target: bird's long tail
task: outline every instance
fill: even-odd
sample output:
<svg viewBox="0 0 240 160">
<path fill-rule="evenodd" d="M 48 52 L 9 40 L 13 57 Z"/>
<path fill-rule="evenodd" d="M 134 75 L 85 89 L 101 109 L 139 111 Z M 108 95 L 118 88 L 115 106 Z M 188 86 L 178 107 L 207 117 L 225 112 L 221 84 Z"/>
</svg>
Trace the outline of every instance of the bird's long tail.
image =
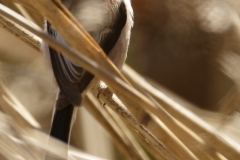
<svg viewBox="0 0 240 160">
<path fill-rule="evenodd" d="M 67 99 L 64 94 L 60 91 L 56 102 L 55 108 L 55 112 L 53 116 L 52 124 L 50 134 L 51 136 L 56 138 L 66 143 L 68 143 L 69 138 L 71 129 L 71 122 L 73 114 L 74 107 Z M 81 80 L 78 86 L 79 90 L 80 102 L 79 106 L 80 105 L 81 105 L 82 98 L 80 95 L 80 94 L 84 92 L 94 76 L 90 73 L 86 71 Z"/>
<path fill-rule="evenodd" d="M 69 135 L 71 130 L 71 123 L 74 107 L 72 104 L 69 104 L 68 106 L 60 110 L 56 109 L 54 115 L 54 117 L 52 123 L 50 134 L 51 136 L 56 138 L 66 143 L 68 143 L 69 139 Z"/>
</svg>

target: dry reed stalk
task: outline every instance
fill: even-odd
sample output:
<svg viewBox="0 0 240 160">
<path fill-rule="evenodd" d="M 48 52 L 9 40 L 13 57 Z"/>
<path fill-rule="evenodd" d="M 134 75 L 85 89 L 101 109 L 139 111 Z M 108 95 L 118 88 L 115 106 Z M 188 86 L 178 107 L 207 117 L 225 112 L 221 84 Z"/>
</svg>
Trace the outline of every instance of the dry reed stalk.
<svg viewBox="0 0 240 160">
<path fill-rule="evenodd" d="M 20 130 L 18 129 L 20 128 L 18 125 L 17 127 L 16 121 L 13 121 L 9 116 L 7 116 L 1 112 L 0 113 L 0 129 L 1 127 L 0 134 L 0 140 L 1 138 L 0 145 L 0 151 L 3 156 L 8 159 L 16 159 L 17 156 L 21 156 L 23 160 L 24 159 L 34 159 L 39 160 L 39 158 L 37 158 L 37 153 L 34 154 L 31 152 L 26 144 L 22 142 L 22 135 Z M 25 130 L 29 127 L 25 126 L 24 129 Z M 23 119 L 16 119 L 21 121 Z M 21 127 L 21 129 L 22 131 L 23 127 Z M 18 122 L 18 124 L 22 124 Z"/>
<path fill-rule="evenodd" d="M 121 130 L 112 119 L 104 110 L 99 107 L 100 106 L 96 99 L 92 94 L 88 93 L 86 97 L 83 99 L 83 103 L 84 107 L 88 110 L 89 113 L 91 113 L 105 129 L 109 134 L 116 145 L 125 156 L 127 159 L 132 160 L 148 160 L 148 158 L 144 157 L 140 154 L 139 153 L 123 133 Z"/>
<path fill-rule="evenodd" d="M 166 120 L 166 122 L 168 122 L 163 124 L 168 127 L 170 129 L 172 133 L 178 137 L 185 146 L 187 146 L 190 151 L 195 154 L 198 159 L 210 160 L 211 159 L 217 160 L 221 160 L 216 151 L 210 146 L 202 141 L 198 136 L 198 135 L 193 134 L 184 126 L 178 123 L 178 121 L 174 120 L 176 122 L 171 122 L 172 119 Z M 138 83 L 143 78 L 139 76 L 139 75 L 135 77 L 137 73 L 130 68 L 129 66 L 125 65 L 123 70 L 124 74 L 136 89 L 137 89 L 143 93 L 148 94 L 143 88 L 145 87 L 138 85 Z M 157 137 L 161 136 L 159 132 L 155 130 L 159 129 L 155 126 L 151 125 L 144 125 Z M 148 124 L 150 124 L 154 123 L 153 120 L 149 120 Z M 158 103 L 150 94 L 149 96 L 150 100 L 151 98 Z M 180 125 L 170 125 L 173 123 L 177 123 Z M 164 107 L 159 104 L 159 107 Z"/>
<path fill-rule="evenodd" d="M 142 77 L 130 68 L 129 67 L 125 65 L 123 69 L 125 75 L 129 75 L 128 78 L 131 82 L 141 87 L 156 98 L 156 99 L 161 105 L 163 107 L 176 119 L 201 138 L 212 147 L 215 149 L 224 156 L 229 159 L 238 159 L 235 157 L 239 157 L 239 148 L 235 148 L 220 136 L 217 131 L 216 131 L 208 125 L 195 115 L 184 108 L 184 107 L 177 103 L 172 99 L 171 99 L 163 93 L 155 88 L 150 84 Z M 136 82 L 135 79 L 139 79 Z M 135 77 L 134 79 L 130 77 Z"/>
<path fill-rule="evenodd" d="M 0 140 L 1 138 L 0 145 L 0 156 L 1 160 L 10 159 L 23 159 L 38 160 L 42 160 L 43 156 L 46 151 L 49 153 L 49 157 L 51 157 L 51 160 L 56 159 L 66 159 L 64 152 L 68 146 L 64 143 L 60 141 L 50 137 L 45 133 L 42 132 L 38 129 L 28 126 L 24 128 L 18 125 L 18 123 L 11 117 L 5 114 L 0 111 Z M 80 152 L 75 148 L 71 147 L 69 151 L 69 155 L 68 160 L 80 160 L 84 159 L 99 160 L 105 160 L 103 159 L 99 158 L 88 155 L 85 153 Z M 52 147 L 47 147 L 47 142 L 51 144 Z M 15 119 L 18 120 L 20 119 Z"/>
<path fill-rule="evenodd" d="M 31 6 L 28 2 L 24 1 L 12 0 L 11 3 L 7 0 L 0 0 L 3 2 L 7 4 L 10 4 L 11 6 L 14 2 L 18 2 L 16 3 L 21 2 L 19 4 L 23 5 L 24 6 L 29 8 L 33 8 L 32 5 Z M 8 1 L 8 2 L 7 3 L 7 1 Z M 7 6 L 8 6 L 9 5 L 7 5 Z"/>
<path fill-rule="evenodd" d="M 97 81 L 99 80 L 96 78 L 94 79 L 93 79 L 90 85 L 91 87 L 89 88 L 91 93 L 93 93 L 94 97 L 96 97 L 104 104 L 108 106 L 125 121 L 130 126 L 146 141 L 149 143 L 152 148 L 156 150 L 167 159 L 169 160 L 171 159 L 175 159 L 172 155 L 156 138 L 145 126 L 138 122 L 138 120 L 131 114 L 117 97 L 113 98 L 113 93 L 108 89 L 104 83 L 101 83 L 101 85 L 98 85 Z M 167 134 L 163 134 L 162 137 L 158 137 L 160 141 L 162 140 L 165 146 L 169 144 L 165 143 L 167 141 L 176 145 L 179 145 L 173 142 L 176 142 L 174 141 L 168 137 L 165 137 Z M 158 130 L 158 132 L 163 133 L 164 133 L 164 130 Z M 182 149 L 177 147 L 172 150 L 178 149 Z"/>
<path fill-rule="evenodd" d="M 59 47 L 59 50 L 63 50 L 61 51 L 66 52 L 69 54 L 71 54 L 73 53 L 62 46 L 58 44 L 54 41 L 50 39 L 50 38 L 38 31 L 33 29 L 33 28 L 30 27 L 25 23 L 21 25 L 23 25 L 23 26 L 37 35 L 42 37 L 46 39 L 44 40 L 46 40 L 51 44 L 56 47 Z M 89 65 L 90 64 L 86 62 L 92 61 L 90 60 L 88 61 L 85 59 L 80 55 L 81 56 L 79 57 L 83 59 L 80 59 L 80 60 L 81 62 L 79 63 L 84 64 L 85 64 L 85 66 Z M 95 63 L 92 63 L 94 64 L 90 63 L 92 66 L 97 66 L 98 70 L 97 70 L 98 72 L 102 68 L 98 67 Z M 99 74 L 106 75 L 106 72 L 103 72 Z M 93 70 L 97 67 L 93 67 L 93 69 L 91 70 Z M 78 56 L 74 57 L 74 58 L 78 57 L 79 58 Z M 22 23 L 20 22 L 19 22 L 20 24 Z M 29 38 L 31 38 L 30 36 Z M 109 79 L 111 79 L 110 77 Z M 158 143 L 157 141 L 156 143 Z"/>
<path fill-rule="evenodd" d="M 128 128 L 125 125 L 118 116 L 118 115 L 113 112 L 110 108 L 105 105 L 102 105 L 102 106 L 104 110 L 114 122 L 115 124 L 123 134 L 125 136 L 124 140 L 125 138 L 130 144 L 128 145 L 132 146 L 132 150 L 136 150 L 134 151 L 139 154 L 142 160 L 150 160 L 150 159 L 147 155 L 143 149 L 135 139 L 132 135 Z"/>
<path fill-rule="evenodd" d="M 14 1 L 5 0 L 1 0 L 0 2 L 1 2 L 8 7 L 12 9 L 20 14 L 24 16 L 25 15 L 30 19 L 36 23 L 36 24 L 42 28 L 43 26 L 43 17 L 38 14 L 32 7 L 28 6 L 24 6 L 17 4 L 19 3 L 14 3 Z"/>
<path fill-rule="evenodd" d="M 30 151 L 28 150 L 31 148 L 26 148 L 27 146 L 21 144 L 18 144 L 18 141 L 12 141 L 12 137 L 17 136 L 16 138 L 24 139 L 29 140 L 30 143 L 34 143 L 35 146 L 38 140 L 37 144 L 40 149 L 45 150 L 47 139 L 50 137 L 46 135 L 37 136 L 40 134 L 36 134 L 40 128 L 40 126 L 38 123 L 26 109 L 17 99 L 4 85 L 0 80 L 0 107 L 1 111 L 2 111 L 10 117 L 8 117 L 0 112 L 0 115 L 1 123 L 5 124 L 0 126 L 6 126 L 6 128 L 1 128 L 1 136 L 5 136 L 0 139 L 5 139 L 5 141 L 1 141 L 1 147 L 4 147 L 5 144 L 8 148 L 8 150 L 6 147 L 2 149 L 1 148 L 1 152 L 7 154 L 4 156 L 11 157 L 9 154 L 15 153 L 15 154 L 19 153 L 19 155 L 25 155 L 26 160 L 27 159 L 37 159 L 29 156 L 34 156 L 32 155 L 28 155 Z M 58 143 L 56 139 L 53 143 L 61 148 L 63 148 Z M 30 139 L 34 137 L 36 139 Z M 57 153 L 54 154 L 58 155 Z"/>
<path fill-rule="evenodd" d="M 141 137 L 141 135 L 139 136 L 138 132 L 135 131 L 137 130 L 132 129 L 134 128 L 130 126 L 125 122 L 127 121 L 123 121 L 126 126 L 130 131 L 132 135 L 138 142 L 146 151 L 147 152 L 156 160 L 168 160 L 167 157 L 165 157 L 161 154 L 155 149 L 152 149 L 152 147 L 148 142 L 144 140 L 145 139 Z"/>
<path fill-rule="evenodd" d="M 88 57 L 98 62 L 103 66 L 109 70 L 115 75 L 124 79 L 120 73 L 96 42 L 93 39 L 83 28 L 81 25 L 76 25 L 77 20 L 73 17 L 67 9 L 62 5 L 60 1 L 56 0 L 50 0 L 52 1 L 46 0 L 39 1 L 37 0 L 17 0 L 21 3 L 24 2 L 24 4 L 30 4 L 37 10 L 38 10 L 41 15 L 47 18 L 47 19 L 61 34 L 70 45 L 74 48 L 81 53 L 83 53 Z M 68 32 L 66 32 L 65 28 L 68 28 Z M 81 47 L 84 46 L 86 47 Z"/>
<path fill-rule="evenodd" d="M 144 96 L 126 84 L 120 79 L 112 74 L 107 73 L 107 72 L 95 63 L 89 59 L 87 61 L 87 58 L 82 55 L 75 53 L 61 45 L 57 45 L 57 43 L 47 36 L 41 32 L 35 29 L 34 29 L 26 23 L 19 21 L 16 17 L 12 17 L 5 13 L 1 13 L 15 20 L 29 30 L 37 35 L 41 37 L 46 41 L 54 48 L 58 48 L 64 55 L 73 60 L 78 64 L 81 65 L 87 69 L 91 72 L 98 76 L 106 82 L 115 89 L 117 93 L 124 92 L 128 94 L 126 95 L 121 94 L 118 96 L 125 100 L 126 105 L 128 101 L 129 106 L 133 102 L 129 100 L 129 96 L 133 98 L 135 103 L 139 104 L 141 106 L 150 106 L 154 104 Z M 175 136 L 172 141 L 171 142 L 173 143 L 168 143 L 168 145 L 173 151 L 175 155 L 181 159 L 194 159 L 193 155 L 188 151 L 187 152 L 186 148 L 177 140 Z M 142 114 L 140 115 L 144 115 L 143 118 L 148 117 L 150 116 L 147 114 L 142 110 Z M 138 111 L 142 108 L 136 107 L 134 108 L 136 109 L 129 109 L 134 111 Z M 165 136 L 174 136 L 174 135 L 169 134 L 165 134 Z M 139 116 L 138 112 L 134 114 Z M 161 110 L 157 110 L 159 114 Z M 91 66 L 88 64 L 92 62 Z"/>
<path fill-rule="evenodd" d="M 176 152 L 178 152 L 177 150 Z M 176 153 L 175 152 L 175 154 L 176 154 Z"/>
<path fill-rule="evenodd" d="M 140 135 L 140 137 L 138 133 L 140 133 L 139 132 L 133 129 L 126 121 L 127 120 L 121 117 L 117 114 L 109 107 L 105 104 L 103 107 L 111 116 L 119 126 L 124 133 L 129 137 L 129 139 L 135 143 L 135 145 L 139 146 L 139 150 L 143 150 L 141 149 L 143 148 L 149 152 L 152 157 L 157 160 L 166 160 L 167 157 L 163 157 L 163 155 L 162 155 L 154 149 L 150 149 L 153 147 L 146 141 L 145 141 L 141 134 Z M 141 146 L 139 145 L 140 143 L 141 145 Z M 142 146 L 144 147 L 141 147 Z"/>
<path fill-rule="evenodd" d="M 2 3 L 8 7 L 19 13 L 20 13 L 20 10 L 15 6 L 17 5 L 13 5 L 15 4 L 11 1 L 7 0 L 0 0 L 1 4 Z"/>
<path fill-rule="evenodd" d="M 106 56 L 100 47 L 93 40 L 88 34 L 80 25 L 76 25 L 75 21 L 70 21 L 74 19 L 74 18 L 59 2 L 54 0 L 49 5 L 49 1 L 40 1 L 42 2 L 32 0 L 31 3 L 34 3 L 34 7 L 40 11 L 42 15 L 46 16 L 47 18 L 65 38 L 69 44 L 75 48 L 80 52 L 83 53 L 94 60 L 98 60 L 97 62 L 105 67 L 111 71 L 113 75 L 115 75 L 122 79 L 126 81 L 125 79 L 119 72 L 111 62 Z M 152 102 L 145 99 L 143 103 L 147 104 L 144 109 L 153 113 L 157 112 L 159 117 L 164 123 L 167 122 L 175 128 L 178 126 L 165 111 L 158 109 Z M 182 146 L 182 144 L 172 135 L 171 139 L 175 139 L 176 145 L 180 146 L 183 150 L 181 152 L 173 150 L 174 153 L 181 158 L 194 159 L 194 156 Z M 139 111 L 141 110 L 135 108 L 131 105 L 127 105 L 129 109 L 136 117 L 138 120 Z M 115 93 L 120 97 L 125 104 L 129 104 L 129 100 L 120 93 L 118 94 L 118 90 L 114 89 Z M 144 114 L 145 117 L 150 117 L 143 109 L 140 114 Z M 170 150 L 176 146 L 168 143 Z M 67 28 L 71 32 L 66 32 L 63 28 Z M 190 150 L 196 154 L 199 153 L 194 150 Z M 65 26 L 60 22 L 67 22 Z M 139 99 L 135 99 L 135 102 L 139 102 Z M 135 96 L 131 98 L 140 98 Z M 85 50 L 82 46 L 86 46 Z M 113 86 L 110 84 L 110 89 Z M 142 107 L 141 104 L 137 103 Z M 143 94 L 141 97 L 143 98 Z M 201 154 L 197 154 L 200 156 Z M 61 25 L 58 24 L 61 23 Z M 62 26 L 64 27 L 59 27 Z"/>
<path fill-rule="evenodd" d="M 164 115 L 165 116 L 164 118 L 165 118 L 163 121 L 165 123 L 168 120 L 166 118 L 169 118 L 169 117 L 166 117 L 166 115 L 163 114 L 166 114 L 166 113 L 160 113 L 160 110 L 155 108 L 147 108 L 148 110 L 150 110 L 150 111 L 157 111 L 157 115 L 158 115 L 158 117 L 160 117 L 161 119 L 162 115 Z M 175 123 L 173 126 L 176 125 Z M 136 113 L 136 112 L 133 112 L 133 113 Z M 152 107 L 155 106 L 153 105 Z M 133 114 L 136 115 L 136 114 Z M 172 124 L 170 126 L 171 126 Z M 121 96 L 120 96 L 121 97 Z M 135 101 L 136 101 L 136 100 Z M 146 103 L 146 102 L 145 102 Z M 141 106 L 142 106 L 142 105 Z M 145 108 L 146 109 L 146 108 Z M 130 110 L 131 110 L 131 109 Z M 143 114 L 144 114 L 144 113 Z M 160 116 L 161 115 L 161 116 Z M 168 125 L 169 126 L 169 125 Z M 174 128 L 174 127 L 173 128 Z"/>
<path fill-rule="evenodd" d="M 40 128 L 40 125 L 32 116 L 20 102 L 15 98 L 13 94 L 9 93 L 11 92 L 4 86 L 0 79 L 0 109 L 5 113 L 9 115 L 14 118 L 14 119 L 18 124 L 20 126 L 24 128 L 31 126 L 36 128 Z"/>
<path fill-rule="evenodd" d="M 4 28 L 5 29 L 9 32 L 14 35 L 18 38 L 25 42 L 27 45 L 39 51 L 41 40 L 40 38 L 31 33 L 27 30 L 21 27 L 15 23 L 12 22 L 0 15 L 0 27 Z"/>
</svg>

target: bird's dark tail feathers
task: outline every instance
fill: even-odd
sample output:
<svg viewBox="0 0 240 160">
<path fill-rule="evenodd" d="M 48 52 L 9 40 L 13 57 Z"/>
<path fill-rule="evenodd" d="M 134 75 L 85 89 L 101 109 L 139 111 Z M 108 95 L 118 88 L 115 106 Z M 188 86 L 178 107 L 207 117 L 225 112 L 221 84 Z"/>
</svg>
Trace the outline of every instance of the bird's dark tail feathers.
<svg viewBox="0 0 240 160">
<path fill-rule="evenodd" d="M 60 110 L 56 109 L 54 114 L 54 118 L 53 119 L 51 128 L 50 135 L 66 143 L 68 143 L 70 131 L 71 131 L 71 124 L 72 116 L 74 108 L 75 107 L 71 104 L 68 105 L 68 106 Z"/>
<path fill-rule="evenodd" d="M 72 116 L 74 108 L 74 104 L 73 106 L 67 99 L 63 93 L 63 92 L 60 91 L 56 102 L 55 108 L 55 112 L 53 118 L 50 134 L 51 136 L 56 138 L 66 143 L 68 143 L 70 131 L 71 131 L 71 124 Z M 90 73 L 86 71 L 81 80 L 78 87 L 79 87 L 80 104 L 78 105 L 81 105 L 82 98 L 81 95 L 87 87 L 93 78 L 94 76 Z"/>
</svg>

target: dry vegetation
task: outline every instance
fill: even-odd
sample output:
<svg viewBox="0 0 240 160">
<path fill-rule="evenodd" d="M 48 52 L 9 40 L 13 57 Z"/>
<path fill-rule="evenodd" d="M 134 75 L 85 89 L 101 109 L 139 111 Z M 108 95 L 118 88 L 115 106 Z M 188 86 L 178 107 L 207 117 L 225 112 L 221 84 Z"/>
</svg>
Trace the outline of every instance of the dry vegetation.
<svg viewBox="0 0 240 160">
<path fill-rule="evenodd" d="M 31 25 L 26 19 L 22 19 L 9 11 L 5 11 L 3 6 L 0 7 L 0 19 L 1 27 L 32 47 L 29 52 L 35 52 L 36 56 L 40 57 L 39 50 L 40 39 L 42 39 L 71 59 L 88 70 L 96 76 L 85 95 L 83 105 L 94 118 L 103 126 L 110 136 L 118 149 L 125 157 L 125 159 L 133 160 L 164 159 L 176 159 L 183 160 L 187 159 L 214 160 L 222 159 L 237 160 L 240 156 L 240 151 L 238 133 L 238 113 L 235 112 L 238 108 L 238 89 L 232 88 L 222 101 L 220 111 L 222 112 L 215 113 L 204 111 L 181 99 L 170 92 L 149 82 L 125 64 L 123 68 L 123 75 L 118 71 L 99 47 L 65 8 L 56 0 L 44 0 L 40 1 L 36 0 L 16 0 L 26 11 L 30 11 L 33 21 L 37 24 L 41 24 L 43 16 L 47 18 L 65 38 L 69 44 L 75 48 L 78 52 L 75 52 L 66 48 L 44 34 L 38 26 Z M 66 150 L 67 146 L 55 140 L 50 138 L 47 146 L 48 136 L 40 130 L 44 129 L 46 131 L 49 126 L 41 128 L 39 123 L 35 119 L 43 120 L 42 114 L 38 114 L 38 117 L 33 117 L 17 99 L 23 93 L 17 93 L 15 98 L 8 89 L 15 93 L 16 87 L 13 82 L 7 80 L 8 90 L 2 82 L 0 88 L 1 99 L 0 97 L 1 121 L 0 136 L 2 137 L 0 155 L 7 159 L 14 159 L 15 155 L 21 156 L 27 159 L 41 159 L 47 149 L 47 156 L 51 159 L 57 158 L 64 159 L 65 155 L 61 155 L 61 150 Z M 233 80 L 238 85 L 237 68 L 234 72 L 232 68 L 236 68 L 238 60 L 236 55 L 234 54 L 223 54 L 219 60 L 222 68 Z M 28 78 L 38 79 L 43 82 L 34 87 L 46 91 L 48 87 L 44 86 L 48 80 L 42 78 L 49 75 L 37 67 L 41 62 L 35 62 L 33 66 L 37 68 L 34 71 L 40 74 Z M 27 107 L 30 111 L 37 108 L 37 112 L 51 114 L 51 111 L 45 112 L 41 111 L 41 106 L 46 106 L 53 105 L 53 101 L 47 100 L 44 95 L 38 95 L 38 100 L 41 104 L 31 104 L 39 107 Z M 210 20 L 200 25 L 209 32 L 224 32 L 228 26 L 217 28 L 216 23 L 211 23 L 210 19 L 205 20 Z M 176 17 L 171 19 L 168 23 L 172 24 L 171 32 L 189 33 L 180 31 L 187 28 L 183 25 L 173 26 L 180 19 Z M 168 8 L 177 13 L 181 11 L 181 7 L 188 4 L 183 0 L 175 9 L 169 0 Z M 70 147 L 69 152 L 69 159 L 73 159 L 75 151 L 79 157 L 82 153 Z M 233 27 L 238 27 L 239 20 L 235 18 L 235 12 L 232 11 Z M 7 0 L 0 0 L 11 8 L 19 11 L 19 7 L 17 8 Z M 206 11 L 202 18 L 210 18 L 214 13 Z M 225 44 L 225 48 L 233 47 L 232 51 L 237 51 L 237 45 L 230 45 Z M 237 29 L 235 35 L 231 40 L 237 43 L 238 33 Z M 206 4 L 202 3 L 200 6 L 205 9 L 214 4 Z M 230 113 L 237 118 L 229 119 L 226 115 Z M 221 4 L 218 9 L 225 9 L 226 4 Z M 49 99 L 54 99 L 54 93 L 49 93 Z M 25 101 L 31 101 L 32 95 L 28 95 Z M 194 4 L 188 3 L 189 6 L 194 8 L 198 1 Z M 22 67 L 26 70 L 30 72 L 32 68 Z M 65 32 L 64 27 L 69 27 L 69 32 Z M 188 20 L 196 18 L 193 14 Z M 32 82 L 25 79 L 21 81 Z M 16 50 L 14 54 L 20 54 Z M 232 57 L 236 62 L 233 63 Z M 105 83 L 98 80 L 102 79 Z M 25 83 L 21 84 L 24 88 Z M 185 19 L 179 15 L 181 19 Z M 23 70 L 22 74 L 26 74 Z"/>
</svg>

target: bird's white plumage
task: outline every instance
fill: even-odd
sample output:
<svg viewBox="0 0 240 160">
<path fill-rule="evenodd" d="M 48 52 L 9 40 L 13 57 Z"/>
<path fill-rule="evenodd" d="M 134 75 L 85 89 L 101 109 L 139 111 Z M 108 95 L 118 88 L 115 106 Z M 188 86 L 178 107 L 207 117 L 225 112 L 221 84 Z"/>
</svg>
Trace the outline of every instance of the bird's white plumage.
<svg viewBox="0 0 240 160">
<path fill-rule="evenodd" d="M 119 69 L 121 69 L 126 59 L 127 55 L 130 38 L 131 33 L 131 29 L 133 26 L 133 12 L 130 1 L 131 0 L 118 0 L 119 4 L 122 1 L 125 3 L 127 12 L 127 21 L 123 29 L 122 30 L 121 34 L 117 42 L 113 48 L 110 52 L 108 56 L 113 62 L 117 67 Z"/>
<path fill-rule="evenodd" d="M 63 3 L 74 16 L 80 23 L 103 49 L 116 66 L 120 69 L 125 61 L 128 49 L 129 42 L 130 38 L 130 32 L 133 25 L 133 11 L 131 7 L 130 0 L 62 0 Z M 77 98 L 79 94 L 78 89 L 81 90 L 81 82 L 88 84 L 88 81 L 92 78 L 86 77 L 83 81 L 83 74 L 85 74 L 84 70 L 74 62 L 63 56 L 59 53 L 51 49 L 51 53 L 48 45 L 43 42 L 42 47 L 43 52 L 47 60 L 51 65 L 56 79 L 61 92 L 65 95 L 68 101 L 74 105 L 78 105 L 81 100 Z M 44 31 L 47 33 L 52 35 L 58 41 L 64 45 L 69 46 L 60 33 L 56 31 L 54 27 L 50 25 L 46 20 L 45 25 Z"/>
<path fill-rule="evenodd" d="M 70 1 L 65 1 L 64 3 L 69 10 L 86 30 L 90 33 L 92 33 L 93 38 L 99 43 L 104 37 L 106 35 L 109 33 L 109 29 L 104 27 L 114 19 L 115 15 L 114 10 L 116 10 L 121 2 L 125 2 L 127 13 L 127 21 L 125 26 L 122 30 L 122 32 L 116 44 L 109 54 L 109 57 L 117 67 L 117 68 L 121 69 L 122 66 L 125 61 L 128 49 L 129 42 L 130 38 L 131 29 L 133 25 L 133 12 L 130 0 L 79 0 L 78 4 L 70 3 Z M 41 49 L 47 62 L 47 65 L 50 66 L 50 59 L 49 46 L 44 41 L 41 45 Z M 61 43 L 67 45 L 67 44 L 63 37 L 57 32 L 54 37 Z M 44 26 L 44 32 L 47 33 L 47 22 L 45 19 Z M 69 68 L 73 69 L 72 71 L 74 75 L 76 72 L 70 64 L 68 63 Z M 67 62 L 71 60 L 66 59 Z M 75 64 L 74 61 L 70 63 Z"/>
</svg>

